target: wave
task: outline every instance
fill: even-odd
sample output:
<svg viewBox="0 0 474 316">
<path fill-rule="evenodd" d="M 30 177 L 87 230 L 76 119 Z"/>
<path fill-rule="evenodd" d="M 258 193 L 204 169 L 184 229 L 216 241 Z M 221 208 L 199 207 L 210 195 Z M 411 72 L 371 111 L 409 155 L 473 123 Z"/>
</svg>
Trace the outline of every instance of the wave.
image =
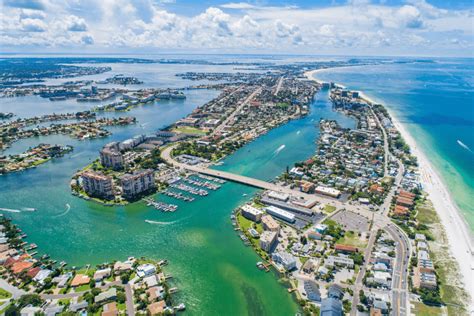
<svg viewBox="0 0 474 316">
<path fill-rule="evenodd" d="M 295 133 L 298 135 L 302 132 L 299 130 Z"/>
<path fill-rule="evenodd" d="M 282 145 L 278 147 L 274 152 L 275 156 L 276 155 L 282 151 L 286 146 L 287 145 Z"/>
<path fill-rule="evenodd" d="M 66 208 L 65 212 L 62 213 L 58 215 L 54 216 L 55 218 L 64 216 L 70 211 L 71 207 L 68 203 L 65 204 Z"/>
<path fill-rule="evenodd" d="M 457 140 L 457 143 L 463 148 L 467 150 L 471 153 L 474 153 L 469 147 L 470 146 L 468 146 L 461 141 L 459 140 Z"/>
<path fill-rule="evenodd" d="M 20 210 L 12 209 L 4 208 L 0 208 L 0 211 L 2 211 L 14 213 L 18 213 L 22 212 Z"/>
</svg>

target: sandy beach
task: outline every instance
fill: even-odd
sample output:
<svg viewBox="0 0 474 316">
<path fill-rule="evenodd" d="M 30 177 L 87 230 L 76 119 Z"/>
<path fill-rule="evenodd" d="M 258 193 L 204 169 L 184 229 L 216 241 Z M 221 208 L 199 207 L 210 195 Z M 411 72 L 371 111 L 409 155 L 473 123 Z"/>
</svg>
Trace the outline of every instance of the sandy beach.
<svg viewBox="0 0 474 316">
<path fill-rule="evenodd" d="M 471 302 L 469 303 L 471 314 L 474 309 L 472 294 L 474 291 L 474 246 L 473 237 L 461 215 L 460 211 L 450 195 L 445 184 L 424 153 L 418 147 L 414 139 L 391 111 L 386 107 L 392 118 L 393 123 L 407 143 L 410 147 L 413 155 L 417 157 L 419 165 L 420 179 L 424 189 L 428 194 L 446 232 L 449 242 L 449 247 L 452 254 L 459 264 L 461 277 L 467 291 L 471 296 Z M 319 69 L 306 72 L 305 76 L 309 79 L 322 82 L 314 77 L 315 74 L 326 69 Z M 375 102 L 361 92 L 360 93 L 361 97 L 373 103 L 381 103 Z"/>
</svg>

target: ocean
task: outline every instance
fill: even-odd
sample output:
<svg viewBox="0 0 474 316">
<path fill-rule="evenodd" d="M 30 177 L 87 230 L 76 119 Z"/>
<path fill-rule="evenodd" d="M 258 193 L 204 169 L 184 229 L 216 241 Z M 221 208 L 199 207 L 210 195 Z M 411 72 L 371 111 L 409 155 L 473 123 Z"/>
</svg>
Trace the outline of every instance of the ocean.
<svg viewBox="0 0 474 316">
<path fill-rule="evenodd" d="M 474 232 L 474 77 L 474 59 L 455 59 L 450 58 L 428 60 L 412 63 L 402 63 L 329 69 L 314 74 L 318 79 L 340 83 L 348 88 L 362 91 L 370 98 L 385 105 L 398 119 L 404 125 L 439 173 L 462 213 L 471 231 Z"/>
</svg>

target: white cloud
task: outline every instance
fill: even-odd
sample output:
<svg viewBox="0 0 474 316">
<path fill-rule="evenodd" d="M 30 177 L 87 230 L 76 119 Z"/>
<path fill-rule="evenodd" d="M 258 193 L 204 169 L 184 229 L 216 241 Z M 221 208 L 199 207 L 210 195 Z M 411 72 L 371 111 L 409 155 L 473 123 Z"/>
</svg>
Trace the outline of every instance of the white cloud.
<svg viewBox="0 0 474 316">
<path fill-rule="evenodd" d="M 220 5 L 220 7 L 228 9 L 237 9 L 241 10 L 246 9 L 252 9 L 257 7 L 249 3 L 243 2 L 237 2 L 239 3 L 233 2 L 229 2 L 231 3 L 228 3 Z"/>
<path fill-rule="evenodd" d="M 436 52 L 473 47 L 472 10 L 449 10 L 437 8 L 423 0 L 409 0 L 403 5 L 385 5 L 378 1 L 350 1 L 343 5 L 312 8 L 285 7 L 254 5 L 244 2 L 229 2 L 216 7 L 210 7 L 198 14 L 189 16 L 172 13 L 161 5 L 164 1 L 152 0 L 66 0 L 21 1 L 3 0 L 5 5 L 0 15 L 0 46 L 14 50 L 26 45 L 34 45 L 49 50 L 59 47 L 75 49 L 82 46 L 99 49 L 104 48 L 112 50 L 117 47 L 140 48 L 156 48 L 198 50 L 214 49 L 241 52 L 252 51 L 314 53 L 336 52 L 340 54 L 375 54 L 385 49 L 387 53 Z"/>
</svg>

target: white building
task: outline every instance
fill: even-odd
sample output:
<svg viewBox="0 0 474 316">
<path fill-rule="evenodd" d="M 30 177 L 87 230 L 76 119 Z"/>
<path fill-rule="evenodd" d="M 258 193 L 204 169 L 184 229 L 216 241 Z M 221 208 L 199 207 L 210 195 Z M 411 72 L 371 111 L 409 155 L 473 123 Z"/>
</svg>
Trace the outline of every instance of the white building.
<svg viewBox="0 0 474 316">
<path fill-rule="evenodd" d="M 255 222 L 260 222 L 261 219 L 264 212 L 250 205 L 246 204 L 241 207 L 242 212 L 242 216 L 246 218 Z"/>
<path fill-rule="evenodd" d="M 138 266 L 136 270 L 138 276 L 142 278 L 149 276 L 150 276 L 156 273 L 156 268 L 154 265 L 150 264 L 144 264 L 139 266 Z"/>
<path fill-rule="evenodd" d="M 287 271 L 290 271 L 296 268 L 296 260 L 294 256 L 288 253 L 283 251 L 279 251 L 272 254 L 272 260 L 278 264 L 279 264 L 284 267 Z"/>
<path fill-rule="evenodd" d="M 274 206 L 269 206 L 265 208 L 265 209 L 267 213 L 276 217 L 284 220 L 290 223 L 294 223 L 295 221 L 295 216 L 294 214 Z"/>
<path fill-rule="evenodd" d="M 132 174 L 127 174 L 121 177 L 121 184 L 123 192 L 123 196 L 127 198 L 133 198 L 142 193 L 150 190 L 155 188 L 154 170 L 149 169 L 144 170 L 136 171 Z"/>
</svg>

